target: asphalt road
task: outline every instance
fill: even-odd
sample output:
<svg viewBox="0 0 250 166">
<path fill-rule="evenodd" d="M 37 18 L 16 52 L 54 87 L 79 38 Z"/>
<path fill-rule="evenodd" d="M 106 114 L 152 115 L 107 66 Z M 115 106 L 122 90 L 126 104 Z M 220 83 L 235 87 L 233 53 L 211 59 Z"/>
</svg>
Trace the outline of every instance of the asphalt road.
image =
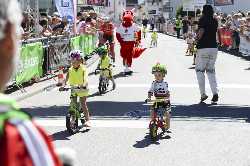
<svg viewBox="0 0 250 166">
<path fill-rule="evenodd" d="M 141 58 L 134 61 L 134 74 L 125 78 L 120 72 L 123 70 L 121 66 L 121 58 L 118 59 L 114 72 L 117 85 L 117 89 L 101 96 L 97 93 L 98 76 L 93 75 L 96 63 L 89 69 L 91 74 L 89 81 L 91 92 L 88 103 L 92 118 L 92 128 L 88 131 L 82 130 L 81 132 L 71 136 L 65 131 L 65 116 L 69 102 L 69 92 L 59 92 L 58 89 L 53 89 L 24 100 L 19 103 L 23 109 L 29 112 L 36 117 L 38 123 L 44 127 L 53 138 L 56 147 L 70 147 L 77 152 L 77 166 L 107 166 L 114 165 L 125 166 L 129 165 L 144 166 L 160 165 L 183 166 L 250 166 L 250 100 L 250 81 L 249 77 L 250 71 L 250 63 L 242 58 L 221 52 L 219 52 L 216 68 L 220 90 L 220 97 L 218 105 L 210 105 L 211 93 L 208 85 L 207 89 L 210 97 L 206 104 L 198 104 L 200 97 L 195 72 L 192 66 L 192 57 L 185 56 L 186 45 L 184 41 L 164 35 L 159 35 L 159 42 L 157 48 L 148 48 Z M 148 117 L 149 115 L 148 106 L 144 105 L 144 101 L 147 96 L 147 92 L 153 80 L 151 72 L 151 66 L 157 62 L 165 63 L 168 68 L 168 74 L 166 79 L 169 83 L 171 92 L 172 112 L 171 132 L 161 135 L 156 142 L 152 142 L 148 135 Z M 149 47 L 149 37 L 147 41 L 143 41 L 144 46 Z M 118 56 L 119 50 L 117 45 L 116 52 Z"/>
</svg>

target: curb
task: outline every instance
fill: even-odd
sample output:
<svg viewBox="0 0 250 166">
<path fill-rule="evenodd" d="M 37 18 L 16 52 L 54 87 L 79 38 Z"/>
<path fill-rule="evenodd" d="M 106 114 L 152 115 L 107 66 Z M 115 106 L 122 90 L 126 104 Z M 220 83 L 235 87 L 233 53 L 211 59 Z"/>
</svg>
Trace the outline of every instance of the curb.
<svg viewBox="0 0 250 166">
<path fill-rule="evenodd" d="M 175 35 L 173 35 L 166 33 L 163 32 L 162 34 L 173 37 L 177 38 L 177 36 Z M 184 40 L 183 36 L 179 36 L 181 37 L 179 38 Z"/>
<path fill-rule="evenodd" d="M 49 91 L 57 87 L 56 84 L 55 82 L 55 84 L 51 84 L 44 87 L 38 89 L 34 91 L 29 93 L 30 92 L 27 92 L 23 95 L 19 97 L 15 97 L 17 98 L 14 97 L 16 101 L 19 102 L 31 97 L 36 95 L 45 91 Z M 93 58 L 88 59 L 91 61 L 86 65 L 88 69 L 90 67 L 100 58 L 98 56 L 93 56 Z M 52 77 L 47 80 L 50 80 L 54 78 L 55 77 Z"/>
</svg>

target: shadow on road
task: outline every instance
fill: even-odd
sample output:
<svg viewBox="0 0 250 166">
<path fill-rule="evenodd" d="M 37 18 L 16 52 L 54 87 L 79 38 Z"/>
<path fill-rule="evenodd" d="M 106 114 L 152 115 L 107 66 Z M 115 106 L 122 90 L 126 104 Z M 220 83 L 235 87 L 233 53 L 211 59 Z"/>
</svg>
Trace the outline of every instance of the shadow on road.
<svg viewBox="0 0 250 166">
<path fill-rule="evenodd" d="M 219 119 L 234 120 L 243 119 L 249 122 L 250 120 L 250 105 L 241 106 L 235 105 L 218 105 L 196 104 L 190 105 L 172 104 L 172 117 L 180 119 L 187 120 L 190 118 L 213 119 L 211 120 Z M 124 102 L 102 101 L 92 101 L 87 103 L 90 111 L 91 116 L 117 118 L 126 117 L 128 112 L 134 111 L 136 117 L 149 116 L 149 111 L 148 106 L 143 105 L 144 102 Z M 67 112 L 68 106 L 64 105 L 62 106 L 58 106 L 54 105 L 49 107 L 42 107 L 22 108 L 26 111 L 35 117 L 42 118 L 56 118 L 61 117 L 61 118 L 65 116 Z"/>
<path fill-rule="evenodd" d="M 116 79 L 125 77 L 129 77 L 126 75 L 122 72 L 121 72 L 117 74 L 116 74 L 113 76 L 115 80 Z"/>
<path fill-rule="evenodd" d="M 97 96 L 101 96 L 99 92 L 96 92 L 88 96 L 88 98 L 92 98 Z"/>
<path fill-rule="evenodd" d="M 168 135 L 164 135 L 164 133 L 160 133 L 157 138 L 157 139 L 153 141 L 150 137 L 149 133 L 147 133 L 147 134 L 142 140 L 138 141 L 136 141 L 136 143 L 132 146 L 135 148 L 145 148 L 151 145 L 160 145 L 160 140 L 172 139 L 170 138 L 172 137 Z"/>
<path fill-rule="evenodd" d="M 92 72 L 91 72 L 87 75 L 90 76 L 96 75 L 94 71 Z"/>
<path fill-rule="evenodd" d="M 57 140 L 70 140 L 69 137 L 71 136 L 68 132 L 67 130 L 62 130 L 64 131 L 61 131 L 54 133 L 51 135 L 50 135 L 54 141 Z"/>
<path fill-rule="evenodd" d="M 250 70 L 250 66 L 249 68 L 244 69 L 246 70 Z"/>
<path fill-rule="evenodd" d="M 189 67 L 188 69 L 193 70 L 195 69 L 195 66 L 191 66 L 193 67 Z"/>
<path fill-rule="evenodd" d="M 59 140 L 70 140 L 70 137 L 73 135 L 69 134 L 70 133 L 66 130 L 62 130 L 64 131 L 59 131 L 54 133 L 51 135 L 50 135 L 54 141 Z M 82 133 L 86 133 L 90 131 L 90 129 L 84 129 L 86 130 L 81 130 L 78 132 Z"/>
</svg>

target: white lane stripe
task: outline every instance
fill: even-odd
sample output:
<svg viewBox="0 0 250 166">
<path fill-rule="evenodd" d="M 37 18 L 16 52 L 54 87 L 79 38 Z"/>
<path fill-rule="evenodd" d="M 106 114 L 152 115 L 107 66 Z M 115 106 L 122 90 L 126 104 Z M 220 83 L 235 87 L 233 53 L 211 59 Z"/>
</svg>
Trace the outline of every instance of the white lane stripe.
<svg viewBox="0 0 250 166">
<path fill-rule="evenodd" d="M 130 119 L 132 120 L 91 120 L 91 127 L 94 128 L 124 128 L 143 129 L 148 128 L 149 123 L 149 119 L 144 119 L 136 120 Z M 231 119 L 226 117 L 224 118 L 219 119 L 209 118 L 187 118 L 183 117 L 181 118 L 172 118 L 171 123 L 182 122 L 188 123 L 191 121 L 202 122 L 206 123 L 207 122 L 217 123 L 234 122 L 240 123 L 244 123 L 247 121 L 244 119 Z M 38 119 L 34 121 L 39 125 L 45 127 L 64 127 L 65 125 L 65 120 L 60 119 L 58 120 L 44 120 Z"/>
<path fill-rule="evenodd" d="M 221 89 L 250 89 L 250 84 L 220 84 L 217 86 Z M 120 88 L 150 88 L 150 84 L 117 84 L 117 87 Z M 198 84 L 171 84 L 170 82 L 169 87 L 172 88 L 198 88 Z M 98 85 L 89 85 L 90 89 L 93 89 L 98 87 Z M 207 84 L 206 88 L 209 88 L 208 83 L 205 84 Z"/>
<path fill-rule="evenodd" d="M 91 127 L 96 128 L 147 128 L 149 122 L 145 120 L 109 120 L 91 120 Z M 57 127 L 61 127 L 65 126 L 65 120 L 42 120 L 38 119 L 40 120 L 35 120 L 36 123 L 41 126 L 46 127 L 53 127 L 51 126 Z"/>
</svg>

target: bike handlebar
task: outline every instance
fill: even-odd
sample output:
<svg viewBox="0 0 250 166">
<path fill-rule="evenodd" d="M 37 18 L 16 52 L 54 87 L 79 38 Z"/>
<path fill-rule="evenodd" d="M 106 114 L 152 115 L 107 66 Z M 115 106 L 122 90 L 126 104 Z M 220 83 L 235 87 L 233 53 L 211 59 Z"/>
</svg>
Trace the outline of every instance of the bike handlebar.
<svg viewBox="0 0 250 166">
<path fill-rule="evenodd" d="M 152 99 L 147 99 L 146 98 L 145 103 L 151 104 L 149 103 L 156 103 L 169 101 L 169 99 L 165 99 L 167 98 L 163 99 L 157 99 L 151 100 Z"/>
<path fill-rule="evenodd" d="M 71 86 L 69 87 L 63 87 L 59 88 L 59 91 L 66 91 L 70 90 L 75 91 L 80 90 L 78 91 L 83 90 L 88 90 L 87 87 L 75 86 Z"/>
<path fill-rule="evenodd" d="M 103 69 L 99 69 L 99 68 L 95 70 L 95 76 L 98 72 L 99 71 L 103 71 L 108 70 L 106 71 L 111 71 L 111 70 L 107 68 Z"/>
</svg>

